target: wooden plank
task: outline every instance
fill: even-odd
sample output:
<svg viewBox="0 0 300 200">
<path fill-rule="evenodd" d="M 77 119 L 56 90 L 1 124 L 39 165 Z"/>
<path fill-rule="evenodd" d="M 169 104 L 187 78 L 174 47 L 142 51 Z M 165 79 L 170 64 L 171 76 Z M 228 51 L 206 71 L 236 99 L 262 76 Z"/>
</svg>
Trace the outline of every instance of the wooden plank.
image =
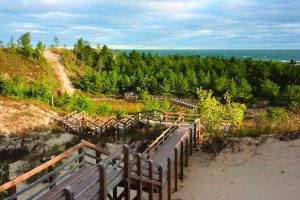
<svg viewBox="0 0 300 200">
<path fill-rule="evenodd" d="M 178 149 L 176 148 L 174 148 L 175 155 L 174 162 L 174 191 L 177 191 L 178 189 L 178 169 L 177 171 L 178 167 Z"/>
<path fill-rule="evenodd" d="M 189 152 L 191 156 L 193 153 L 193 132 L 192 128 L 189 128 Z"/>
<path fill-rule="evenodd" d="M 53 182 L 55 178 L 55 174 L 54 174 L 50 176 L 49 175 L 48 182 L 49 184 Z M 55 166 L 55 164 L 54 164 L 48 167 L 48 173 L 50 173 L 54 170 Z M 50 185 L 50 189 L 54 187 L 55 185 L 55 184 L 51 186 Z"/>
<path fill-rule="evenodd" d="M 137 174 L 139 177 L 138 183 L 137 186 L 137 200 L 141 200 L 142 198 L 142 163 L 141 154 L 138 154 L 137 157 Z"/>
<path fill-rule="evenodd" d="M 149 186 L 149 200 L 153 200 L 153 161 L 151 160 L 148 161 L 149 167 L 149 177 L 150 181 Z"/>
<path fill-rule="evenodd" d="M 193 126 L 194 124 L 194 139 L 193 137 L 194 141 L 194 148 L 196 148 L 197 138 L 197 122 L 194 122 Z"/>
<path fill-rule="evenodd" d="M 180 146 L 180 179 L 183 180 L 183 174 L 184 160 L 184 149 L 183 145 L 184 145 L 182 140 L 181 139 Z"/>
<path fill-rule="evenodd" d="M 189 157 L 189 146 L 188 137 L 186 137 L 185 142 L 186 143 L 185 147 L 185 151 L 186 157 L 185 155 L 186 158 L 185 167 L 188 167 Z"/>
<path fill-rule="evenodd" d="M 159 177 L 160 181 L 159 192 L 159 200 L 162 200 L 163 198 L 163 169 L 161 165 L 158 170 L 159 170 Z"/>
<path fill-rule="evenodd" d="M 168 160 L 168 169 L 167 167 L 168 171 L 168 200 L 171 200 L 171 178 L 172 180 L 171 173 L 172 167 L 171 163 L 171 159 L 169 156 L 167 160 Z"/>
<path fill-rule="evenodd" d="M 54 164 L 59 161 L 68 156 L 74 152 L 79 148 L 83 146 L 84 144 L 85 143 L 81 142 L 63 153 L 57 156 L 43 164 L 35 168 L 24 174 L 1 186 L 0 187 L 0 192 L 2 192 L 26 180 L 36 174 L 46 169 L 50 166 Z"/>
<path fill-rule="evenodd" d="M 78 149 L 78 155 L 82 154 L 84 150 L 83 148 L 85 147 L 81 147 L 79 148 Z M 84 158 L 84 155 L 80 157 L 78 161 L 78 163 L 79 163 L 83 162 Z"/>
<path fill-rule="evenodd" d="M 124 178 L 126 182 L 125 185 L 124 189 L 125 191 L 125 200 L 130 200 L 130 167 L 129 169 L 130 165 L 129 154 L 129 149 L 128 145 L 124 145 Z"/>
<path fill-rule="evenodd" d="M 106 180 L 106 172 L 105 165 L 104 167 L 101 163 L 99 166 L 99 185 L 100 191 L 99 200 L 106 200 L 107 198 Z"/>
</svg>

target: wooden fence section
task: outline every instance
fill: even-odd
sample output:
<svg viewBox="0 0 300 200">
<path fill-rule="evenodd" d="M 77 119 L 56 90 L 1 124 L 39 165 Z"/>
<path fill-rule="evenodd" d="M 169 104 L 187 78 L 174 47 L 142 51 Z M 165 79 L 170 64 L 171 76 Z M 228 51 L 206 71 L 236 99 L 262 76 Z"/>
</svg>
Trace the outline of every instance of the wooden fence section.
<svg viewBox="0 0 300 200">
<path fill-rule="evenodd" d="M 165 99 L 169 100 L 175 104 L 178 105 L 186 107 L 191 109 L 195 109 L 196 107 L 196 101 L 192 99 L 185 99 L 174 97 L 168 96 L 154 95 L 150 95 L 150 99 L 155 100 L 153 99 L 161 100 L 165 100 Z M 139 99 L 140 98 L 139 95 L 132 92 L 129 92 L 124 94 L 124 98 L 128 100 L 135 100 L 135 101 Z"/>
<path fill-rule="evenodd" d="M 75 173 L 86 165 L 90 166 L 94 164 L 90 162 L 93 160 L 97 163 L 101 161 L 101 155 L 108 156 L 112 154 L 92 144 L 85 141 L 83 141 L 70 149 L 39 166 L 20 176 L 16 178 L 1 186 L 0 187 L 0 192 L 7 191 L 11 195 L 6 199 L 13 200 L 18 198 L 22 198 L 22 195 L 26 192 L 45 182 L 49 182 L 43 186 L 43 188 L 37 191 L 26 197 L 26 199 L 33 199 L 38 197 L 42 193 L 62 182 L 66 179 L 71 175 Z M 35 181 L 24 188 L 17 190 L 17 185 L 24 182 L 34 176 L 42 176 Z M 84 150 L 89 150 L 94 151 L 95 155 L 93 155 L 89 152 Z M 88 157 L 91 159 L 84 159 Z"/>
<path fill-rule="evenodd" d="M 161 117 L 164 113 L 160 111 L 154 111 L 148 112 L 142 111 L 132 116 L 127 116 L 120 119 L 115 118 L 111 118 L 105 122 L 98 119 L 94 121 L 84 112 L 78 113 L 74 112 L 57 120 L 67 131 L 76 133 L 77 134 L 86 133 L 94 135 L 94 136 L 101 135 L 116 137 L 118 137 L 139 124 L 142 124 L 146 126 L 150 126 L 149 120 L 161 122 Z"/>
<path fill-rule="evenodd" d="M 183 179 L 183 168 L 188 166 L 189 157 L 193 152 L 193 148 L 201 134 L 201 126 L 199 118 L 189 124 L 181 124 L 182 118 L 178 118 L 174 123 L 150 144 L 146 150 L 141 154 L 134 152 L 126 145 L 111 154 L 88 142 L 84 141 L 65 152 L 45 163 L 0 187 L 0 192 L 7 191 L 15 191 L 14 193 L 10 193 L 9 200 L 21 198 L 22 194 L 48 180 L 48 184 L 42 184 L 43 188 L 37 190 L 25 199 L 67 199 L 71 200 L 76 199 L 99 199 L 103 200 L 110 199 L 123 199 L 127 200 L 132 199 L 131 194 L 130 190 L 136 190 L 136 195 L 133 199 L 141 199 L 143 193 L 148 193 L 149 200 L 154 198 L 154 193 L 158 193 L 159 200 L 163 199 L 163 191 L 166 186 L 168 199 L 171 199 L 172 181 L 174 176 L 174 191 L 178 188 L 178 178 Z M 20 190 L 16 190 L 16 185 L 45 170 L 50 170 L 36 181 Z"/>
</svg>

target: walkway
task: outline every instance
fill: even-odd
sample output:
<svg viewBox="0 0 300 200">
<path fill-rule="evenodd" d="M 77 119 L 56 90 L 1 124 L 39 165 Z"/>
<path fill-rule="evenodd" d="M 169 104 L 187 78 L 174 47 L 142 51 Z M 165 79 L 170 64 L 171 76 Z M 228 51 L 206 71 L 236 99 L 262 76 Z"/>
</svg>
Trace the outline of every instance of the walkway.
<svg viewBox="0 0 300 200">
<path fill-rule="evenodd" d="M 198 119 L 191 123 L 181 123 L 182 118 L 178 118 L 175 122 L 171 123 L 168 129 L 163 132 L 159 137 L 154 140 L 141 155 L 129 149 L 128 145 L 125 145 L 112 154 L 106 152 L 94 145 L 84 141 L 58 156 L 38 167 L 6 184 L 0 186 L 0 192 L 7 190 L 12 194 L 8 199 L 15 199 L 38 184 L 48 180 L 48 184 L 42 189 L 33 194 L 29 199 L 104 199 L 131 199 L 132 190 L 136 191 L 135 199 L 141 199 L 143 192 L 148 194 L 149 199 L 153 199 L 153 194 L 158 193 L 159 199 L 163 199 L 163 191 L 167 186 L 167 194 L 169 200 L 171 196 L 171 178 L 173 172 L 175 177 L 174 188 L 177 189 L 177 173 L 178 161 L 180 164 L 180 177 L 183 178 L 183 164 L 185 155 L 185 166 L 188 166 L 188 158 L 192 153 L 195 142 L 200 133 L 200 124 Z M 16 187 L 17 183 L 21 182 L 34 175 L 39 173 L 48 168 L 48 173 L 36 181 L 20 191 L 16 191 Z M 62 165 L 58 166 L 58 162 L 74 153 L 79 152 L 66 161 Z M 121 193 L 120 188 L 124 189 Z"/>
</svg>

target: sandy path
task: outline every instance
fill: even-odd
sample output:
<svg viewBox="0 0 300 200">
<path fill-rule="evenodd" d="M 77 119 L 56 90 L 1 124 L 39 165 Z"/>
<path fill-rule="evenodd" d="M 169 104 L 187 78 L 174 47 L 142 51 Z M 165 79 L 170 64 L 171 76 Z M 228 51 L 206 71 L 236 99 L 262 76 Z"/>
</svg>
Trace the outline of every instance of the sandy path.
<svg viewBox="0 0 300 200">
<path fill-rule="evenodd" d="M 300 185 L 300 139 L 288 142 L 280 141 L 274 139 L 270 139 L 264 144 L 258 147 L 254 145 L 247 145 L 246 142 L 241 146 L 243 150 L 241 152 L 233 153 L 228 149 L 218 155 L 215 160 L 210 161 L 203 153 L 198 152 L 192 157 L 190 167 L 186 169 L 184 181 L 180 183 L 179 191 L 173 194 L 171 199 L 200 200 L 228 200 L 226 199 L 235 200 L 270 200 L 294 200 L 299 198 L 300 193 L 299 189 Z"/>
<path fill-rule="evenodd" d="M 60 56 L 56 54 L 55 54 L 49 50 L 45 50 L 43 54 L 44 54 L 44 56 L 47 60 L 52 66 L 56 73 L 60 79 L 62 84 L 62 90 L 67 92 L 70 95 L 72 95 L 75 91 L 74 87 L 71 82 L 67 75 L 65 67 L 59 62 Z"/>
</svg>

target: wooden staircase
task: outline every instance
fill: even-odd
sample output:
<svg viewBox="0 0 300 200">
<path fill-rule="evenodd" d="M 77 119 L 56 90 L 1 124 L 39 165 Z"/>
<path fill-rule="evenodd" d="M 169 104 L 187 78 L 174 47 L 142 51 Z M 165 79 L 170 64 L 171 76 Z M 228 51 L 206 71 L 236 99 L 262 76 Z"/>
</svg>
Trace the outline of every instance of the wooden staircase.
<svg viewBox="0 0 300 200">
<path fill-rule="evenodd" d="M 189 156 L 193 154 L 193 148 L 196 144 L 196 140 L 200 137 L 201 131 L 200 119 L 196 119 L 191 123 L 181 123 L 183 118 L 179 117 L 176 121 L 171 122 L 169 128 L 165 131 L 150 144 L 142 154 L 136 152 L 130 149 L 128 145 L 124 145 L 113 153 L 108 152 L 84 140 L 75 146 L 45 163 L 5 184 L 0 187 L 0 192 L 8 192 L 9 196 L 7 200 L 22 199 L 64 199 L 71 200 L 76 199 L 80 200 L 91 199 L 123 199 L 127 200 L 134 199 L 142 199 L 142 195 L 147 195 L 150 200 L 154 199 L 156 193 L 159 200 L 164 199 L 163 192 L 167 188 L 167 199 L 171 199 L 172 177 L 174 177 L 174 190 L 176 191 L 178 187 L 177 178 L 183 179 L 183 167 L 188 165 Z M 34 182 L 23 188 L 17 188 L 18 185 L 31 177 L 43 173 L 43 175 Z M 34 192 L 28 192 L 35 188 Z M 83 116 L 81 113 L 77 116 Z"/>
</svg>

